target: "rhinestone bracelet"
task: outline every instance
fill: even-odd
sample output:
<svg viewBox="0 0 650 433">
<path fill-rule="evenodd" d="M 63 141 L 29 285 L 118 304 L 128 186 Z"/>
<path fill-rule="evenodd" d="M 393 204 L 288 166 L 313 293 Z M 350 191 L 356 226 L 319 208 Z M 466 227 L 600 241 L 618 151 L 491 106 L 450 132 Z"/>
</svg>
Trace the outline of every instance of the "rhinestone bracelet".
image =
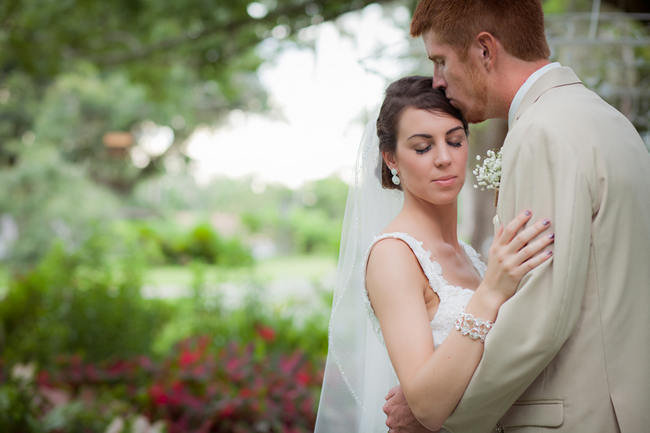
<svg viewBox="0 0 650 433">
<path fill-rule="evenodd" d="M 487 320 L 479 319 L 469 313 L 461 312 L 456 319 L 455 327 L 462 335 L 466 335 L 475 340 L 480 340 L 483 344 L 488 333 L 492 328 L 494 322 Z"/>
</svg>

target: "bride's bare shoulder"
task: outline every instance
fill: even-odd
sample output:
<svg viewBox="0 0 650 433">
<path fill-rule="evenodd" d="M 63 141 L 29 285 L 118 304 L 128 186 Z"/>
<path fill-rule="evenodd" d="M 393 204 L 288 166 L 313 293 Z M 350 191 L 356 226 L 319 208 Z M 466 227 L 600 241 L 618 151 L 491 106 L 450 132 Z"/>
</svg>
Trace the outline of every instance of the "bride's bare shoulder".
<svg viewBox="0 0 650 433">
<path fill-rule="evenodd" d="M 421 280 L 423 275 L 418 261 L 415 255 L 407 243 L 402 239 L 391 237 L 387 237 L 376 242 L 372 247 L 369 254 L 366 272 L 366 282 L 368 286 L 383 285 L 391 285 L 398 282 L 402 284 L 409 281 L 417 281 Z"/>
</svg>

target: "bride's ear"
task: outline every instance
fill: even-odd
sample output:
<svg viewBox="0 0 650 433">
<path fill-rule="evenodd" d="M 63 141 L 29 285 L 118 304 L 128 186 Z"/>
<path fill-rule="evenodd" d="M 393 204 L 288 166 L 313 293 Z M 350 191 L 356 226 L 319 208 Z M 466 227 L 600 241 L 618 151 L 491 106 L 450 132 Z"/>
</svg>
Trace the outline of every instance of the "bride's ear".
<svg viewBox="0 0 650 433">
<path fill-rule="evenodd" d="M 391 168 L 397 167 L 396 166 L 395 156 L 393 152 L 382 151 L 382 156 L 385 163 L 388 167 L 390 171 Z"/>
</svg>

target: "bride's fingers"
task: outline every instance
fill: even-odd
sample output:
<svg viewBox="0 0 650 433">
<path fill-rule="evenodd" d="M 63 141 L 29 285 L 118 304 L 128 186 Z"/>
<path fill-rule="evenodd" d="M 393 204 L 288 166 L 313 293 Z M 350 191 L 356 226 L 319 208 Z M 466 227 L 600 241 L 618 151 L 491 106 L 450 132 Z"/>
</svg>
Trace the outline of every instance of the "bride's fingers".
<svg viewBox="0 0 650 433">
<path fill-rule="evenodd" d="M 517 273 L 523 277 L 526 273 L 534 269 L 541 264 L 552 257 L 553 253 L 550 249 L 547 251 L 542 251 L 528 260 L 522 263 L 517 269 Z"/>
<path fill-rule="evenodd" d="M 522 264 L 536 255 L 542 252 L 546 247 L 554 242 L 555 236 L 553 232 L 549 234 L 545 234 L 530 242 L 516 253 L 514 263 L 518 264 Z M 544 229 L 540 230 L 543 231 Z"/>
<path fill-rule="evenodd" d="M 522 230 L 517 234 L 514 237 L 508 245 L 507 250 L 510 254 L 514 254 L 518 252 L 528 244 L 534 239 L 541 233 L 546 230 L 550 227 L 550 219 L 543 219 L 528 227 Z"/>
<path fill-rule="evenodd" d="M 507 224 L 501 235 L 498 242 L 502 245 L 506 245 L 510 243 L 520 229 L 531 219 L 532 213 L 528 210 L 527 210 L 520 213 L 520 214 Z"/>
</svg>

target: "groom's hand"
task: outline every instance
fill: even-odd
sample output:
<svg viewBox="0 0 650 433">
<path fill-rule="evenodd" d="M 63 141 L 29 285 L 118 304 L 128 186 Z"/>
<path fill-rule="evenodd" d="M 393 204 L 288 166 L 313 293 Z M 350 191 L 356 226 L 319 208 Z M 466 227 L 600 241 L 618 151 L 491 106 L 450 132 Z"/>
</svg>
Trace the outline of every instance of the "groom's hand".
<svg viewBox="0 0 650 433">
<path fill-rule="evenodd" d="M 389 428 L 389 433 L 430 433 L 430 431 L 417 421 L 410 409 L 400 386 L 396 386 L 389 391 L 385 398 L 386 402 L 382 409 L 387 416 L 386 424 Z"/>
</svg>

